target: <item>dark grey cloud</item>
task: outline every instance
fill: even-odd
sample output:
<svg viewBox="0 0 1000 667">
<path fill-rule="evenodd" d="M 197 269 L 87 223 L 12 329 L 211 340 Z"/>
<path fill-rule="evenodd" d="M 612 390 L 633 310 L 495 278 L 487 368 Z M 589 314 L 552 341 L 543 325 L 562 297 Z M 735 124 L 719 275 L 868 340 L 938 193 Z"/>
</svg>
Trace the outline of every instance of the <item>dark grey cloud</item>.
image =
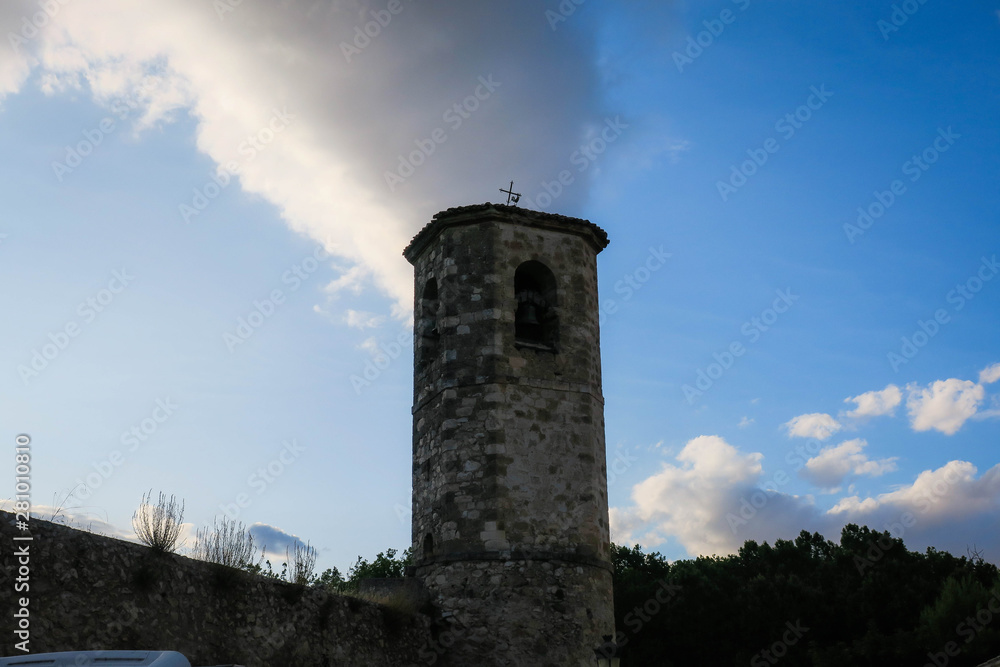
<svg viewBox="0 0 1000 667">
<path fill-rule="evenodd" d="M 296 536 L 287 533 L 279 528 L 264 523 L 255 523 L 249 528 L 249 532 L 257 545 L 264 549 L 266 557 L 284 559 L 287 551 L 289 552 L 294 549 L 295 545 L 304 545 L 303 541 Z"/>
<path fill-rule="evenodd" d="M 351 155 L 358 174 L 371 188 L 373 196 L 409 213 L 498 198 L 497 188 L 511 178 L 527 191 L 563 170 L 590 125 L 600 124 L 605 114 L 597 71 L 597 36 L 583 8 L 552 28 L 544 10 L 556 2 L 456 3 L 401 1 L 399 14 L 387 14 L 388 2 L 287 3 L 281 7 L 247 2 L 235 14 L 242 30 L 256 31 L 261 40 L 295 45 L 298 52 L 287 61 L 287 94 L 304 113 L 314 117 L 318 143 Z M 400 154 L 407 158 L 430 139 L 434 150 L 393 193 L 385 184 L 384 171 L 398 169 Z M 586 196 L 586 183 L 581 181 L 567 193 L 561 206 L 573 205 Z M 446 141 L 438 144 L 431 138 L 437 128 Z M 482 79 L 498 84 L 492 90 L 482 86 Z"/>
</svg>

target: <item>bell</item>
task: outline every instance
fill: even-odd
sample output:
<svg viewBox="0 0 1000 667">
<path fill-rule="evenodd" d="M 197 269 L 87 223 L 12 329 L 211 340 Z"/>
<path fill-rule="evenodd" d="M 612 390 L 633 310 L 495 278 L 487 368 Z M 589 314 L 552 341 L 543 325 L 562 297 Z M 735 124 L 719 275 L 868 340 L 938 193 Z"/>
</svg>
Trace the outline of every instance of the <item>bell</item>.
<svg viewBox="0 0 1000 667">
<path fill-rule="evenodd" d="M 529 302 L 524 304 L 522 308 L 519 312 L 518 323 L 527 326 L 535 326 L 539 325 L 539 321 L 537 317 L 536 308 L 534 304 Z"/>
<path fill-rule="evenodd" d="M 518 341 L 526 342 L 538 343 L 542 342 L 543 332 L 543 328 L 538 318 L 537 307 L 534 303 L 527 301 L 521 304 L 516 313 L 515 320 L 515 334 Z"/>
</svg>

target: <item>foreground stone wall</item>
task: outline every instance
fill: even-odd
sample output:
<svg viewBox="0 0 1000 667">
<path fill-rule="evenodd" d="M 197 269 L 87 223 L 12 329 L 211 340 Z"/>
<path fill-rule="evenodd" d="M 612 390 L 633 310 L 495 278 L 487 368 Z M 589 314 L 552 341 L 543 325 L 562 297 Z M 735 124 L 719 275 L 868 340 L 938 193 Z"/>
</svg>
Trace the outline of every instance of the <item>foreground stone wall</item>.
<svg viewBox="0 0 1000 667">
<path fill-rule="evenodd" d="M 4 610 L 2 655 L 16 655 L 13 614 L 18 596 L 30 598 L 30 652 L 132 649 L 180 651 L 195 665 L 240 664 L 250 667 L 282 666 L 379 667 L 427 664 L 428 649 L 432 644 L 429 618 L 310 588 L 284 583 L 171 554 L 157 554 L 143 546 L 38 520 L 31 520 L 32 542 L 14 542 L 13 515 L 0 511 L 0 538 L 3 542 L 0 587 Z M 29 544 L 29 592 L 15 593 L 16 561 L 14 547 Z"/>
</svg>

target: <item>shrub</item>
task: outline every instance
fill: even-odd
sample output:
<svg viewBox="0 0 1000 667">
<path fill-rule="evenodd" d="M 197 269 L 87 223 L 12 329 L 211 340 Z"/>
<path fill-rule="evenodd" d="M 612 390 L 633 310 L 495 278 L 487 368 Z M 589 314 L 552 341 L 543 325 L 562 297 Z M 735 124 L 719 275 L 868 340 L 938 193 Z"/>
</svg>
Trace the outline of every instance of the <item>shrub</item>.
<svg viewBox="0 0 1000 667">
<path fill-rule="evenodd" d="M 301 584 L 310 584 L 314 578 L 314 571 L 317 554 L 316 549 L 308 543 L 296 542 L 291 553 L 286 547 L 287 578 L 290 583 Z"/>
<path fill-rule="evenodd" d="M 157 504 L 151 505 L 151 491 L 145 494 L 139 507 L 133 515 L 132 524 L 136 535 L 140 541 L 158 552 L 172 552 L 176 547 L 182 525 L 184 510 L 183 500 L 178 508 L 175 496 L 171 495 L 168 500 L 164 493 L 160 492 Z"/>
<path fill-rule="evenodd" d="M 216 517 L 214 529 L 206 527 L 200 528 L 197 532 L 196 542 L 192 554 L 195 558 L 232 567 L 251 570 L 254 566 L 254 559 L 257 549 L 252 536 L 241 522 Z"/>
</svg>

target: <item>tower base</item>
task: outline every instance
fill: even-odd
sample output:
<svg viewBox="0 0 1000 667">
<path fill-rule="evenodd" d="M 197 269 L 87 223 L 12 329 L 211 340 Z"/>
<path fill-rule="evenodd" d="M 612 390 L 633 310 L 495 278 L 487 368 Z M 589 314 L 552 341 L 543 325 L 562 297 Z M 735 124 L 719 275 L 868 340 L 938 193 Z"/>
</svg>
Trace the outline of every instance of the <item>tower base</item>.
<svg viewBox="0 0 1000 667">
<path fill-rule="evenodd" d="M 506 667 L 510 665 L 530 665 L 538 667 L 592 667 L 595 661 L 594 651 L 602 642 L 602 636 L 613 633 L 612 575 L 606 564 L 584 564 L 553 559 L 513 559 L 507 560 L 460 560 L 419 566 L 416 573 L 431 594 L 432 602 L 442 615 L 443 629 L 431 650 L 435 659 L 432 663 L 449 667 Z M 420 655 L 421 660 L 430 660 L 432 655 Z"/>
</svg>

